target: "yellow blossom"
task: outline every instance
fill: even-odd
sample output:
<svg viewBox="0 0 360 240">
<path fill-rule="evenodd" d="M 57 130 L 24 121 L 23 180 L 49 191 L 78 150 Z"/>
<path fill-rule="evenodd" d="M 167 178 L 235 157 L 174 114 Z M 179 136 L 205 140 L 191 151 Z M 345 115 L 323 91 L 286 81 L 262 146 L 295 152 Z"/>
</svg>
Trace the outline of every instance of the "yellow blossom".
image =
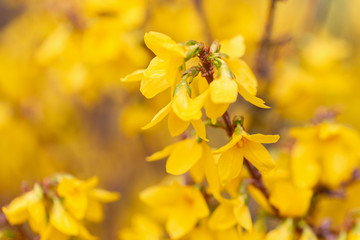
<svg viewBox="0 0 360 240">
<path fill-rule="evenodd" d="M 167 213 L 166 224 L 166 229 L 171 238 L 180 238 L 191 231 L 199 220 L 208 216 L 209 214 L 209 210 L 203 196 L 202 195 L 199 190 L 192 186 L 182 186 L 178 184 L 174 184 L 170 186 L 154 186 L 146 189 L 140 193 L 140 197 L 146 204 L 159 210 Z"/>
<path fill-rule="evenodd" d="M 229 143 L 220 148 L 213 152 L 217 154 L 221 153 L 218 163 L 219 174 L 222 184 L 225 184 L 239 175 L 242 168 L 243 157 L 245 158 L 253 164 L 261 173 L 265 173 L 274 168 L 275 164 L 270 155 L 266 149 L 261 143 L 274 143 L 279 139 L 279 135 L 268 135 L 256 134 L 250 135 L 243 130 L 239 124 L 229 142 Z"/>
<path fill-rule="evenodd" d="M 65 176 L 61 178 L 57 190 L 59 196 L 64 198 L 64 204 L 67 210 L 76 218 L 80 220 L 85 218 L 88 220 L 96 222 L 102 221 L 103 217 L 103 213 L 102 208 L 100 202 L 110 202 L 118 200 L 120 196 L 118 193 L 113 193 L 102 189 L 94 188 L 98 183 L 98 178 L 96 177 L 90 179 L 86 181 L 82 181 L 78 179 L 70 177 Z"/>
<path fill-rule="evenodd" d="M 193 99 L 190 97 L 185 85 L 181 84 L 175 94 L 171 102 L 158 112 L 153 118 L 150 123 L 143 127 L 143 129 L 148 129 L 154 126 L 158 123 L 164 118 L 168 115 L 168 128 L 171 135 L 175 136 L 179 135 L 187 129 L 190 123 L 191 123 L 197 133 L 202 139 L 207 141 L 206 134 L 205 126 L 201 119 L 202 114 L 201 109 L 203 105 L 208 92 L 205 92 L 198 96 Z"/>
<path fill-rule="evenodd" d="M 2 208 L 2 210 L 6 216 L 6 217 L 10 224 L 15 225 L 21 224 L 27 221 L 29 221 L 31 227 L 34 232 L 38 233 L 47 225 L 45 206 L 43 202 L 43 192 L 41 188 L 38 184 L 34 184 L 34 189 L 26 193 L 21 196 L 16 198 L 7 206 Z"/>
<path fill-rule="evenodd" d="M 119 234 L 119 238 L 122 240 L 133 240 L 137 239 L 146 240 L 160 240 L 163 235 L 164 234 L 162 228 L 159 226 L 160 225 L 148 217 L 138 214 L 132 217 L 132 227 L 127 229 L 122 230 Z"/>
<path fill-rule="evenodd" d="M 141 85 L 140 90 L 146 98 L 151 98 L 163 91 L 175 85 L 175 81 L 180 75 L 178 68 L 183 64 L 185 56 L 185 47 L 176 43 L 176 42 L 169 37 L 164 34 L 156 32 L 150 32 L 145 34 L 144 40 L 147 47 L 153 51 L 156 55 L 156 57 L 152 59 L 148 67 L 142 73 L 138 72 L 133 73 L 128 77 L 123 78 L 122 81 L 130 81 L 141 80 Z"/>
<path fill-rule="evenodd" d="M 300 128 L 292 128 L 291 133 L 296 139 L 291 155 L 291 167 L 294 184 L 300 187 L 314 187 L 316 184 L 321 183 L 331 188 L 335 188 L 345 181 L 350 178 L 352 173 L 359 163 L 360 153 L 358 146 L 360 145 L 360 137 L 357 132 L 349 128 L 339 124 L 326 122 L 317 125 Z"/>
<path fill-rule="evenodd" d="M 237 224 L 250 232 L 252 229 L 252 222 L 250 212 L 247 206 L 242 198 L 238 197 L 230 200 L 222 198 L 218 200 L 220 200 L 220 204 L 215 210 L 210 217 L 209 222 L 209 227 L 214 230 L 226 230 L 233 227 Z"/>
<path fill-rule="evenodd" d="M 270 231 L 270 232 L 266 234 L 265 240 L 293 240 L 294 236 L 294 223 L 292 219 L 288 219 L 274 229 Z"/>
<path fill-rule="evenodd" d="M 311 189 L 303 188 L 298 188 L 291 183 L 286 181 L 282 181 L 275 183 L 274 187 L 271 192 L 269 202 L 278 209 L 281 215 L 291 217 L 300 217 L 305 215 L 310 205 L 310 203 L 313 192 Z"/>
</svg>

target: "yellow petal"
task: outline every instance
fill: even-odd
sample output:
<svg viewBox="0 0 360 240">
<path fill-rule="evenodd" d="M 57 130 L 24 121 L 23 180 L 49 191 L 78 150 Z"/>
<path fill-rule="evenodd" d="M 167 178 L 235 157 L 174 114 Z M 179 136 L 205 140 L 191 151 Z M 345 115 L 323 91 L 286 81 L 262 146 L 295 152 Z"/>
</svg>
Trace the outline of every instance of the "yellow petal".
<svg viewBox="0 0 360 240">
<path fill-rule="evenodd" d="M 310 228 L 311 227 L 307 227 L 305 228 L 304 228 L 300 238 L 299 240 L 318 240 L 318 239 L 314 233 Z M 350 238 L 347 240 L 355 240 L 356 238 L 354 239 Z"/>
<path fill-rule="evenodd" d="M 219 195 L 220 191 L 220 182 L 216 165 L 215 160 L 211 152 L 211 150 L 207 143 L 202 143 L 203 151 L 203 155 L 205 175 L 208 183 L 208 191 L 214 195 L 216 196 Z"/>
<path fill-rule="evenodd" d="M 238 147 L 233 147 L 228 150 L 222 153 L 219 159 L 218 164 L 219 176 L 223 185 L 225 185 L 235 178 L 240 174 L 242 168 L 243 162 L 243 155 L 242 150 Z"/>
<path fill-rule="evenodd" d="M 52 60 L 60 55 L 63 51 L 70 37 L 72 32 L 71 29 L 72 29 L 69 25 L 65 24 L 58 24 L 58 27 L 51 33 L 50 34 L 41 45 L 40 47 L 36 53 L 35 57 L 37 61 L 43 64 L 47 64 Z"/>
<path fill-rule="evenodd" d="M 254 186 L 250 184 L 248 187 L 248 190 L 252 197 L 261 208 L 269 213 L 274 213 L 272 208 L 269 203 L 268 200 L 259 189 Z"/>
<path fill-rule="evenodd" d="M 180 193 L 178 189 L 172 186 L 152 186 L 140 192 L 140 199 L 147 204 L 153 207 L 158 206 L 164 206 L 173 204 L 174 202 L 178 202 L 181 193 Z"/>
<path fill-rule="evenodd" d="M 286 221 L 272 230 L 266 235 L 265 240 L 293 240 L 294 238 L 294 227 L 293 220 L 289 219 L 286 220 Z"/>
<path fill-rule="evenodd" d="M 215 154 L 221 153 L 228 150 L 234 146 L 242 139 L 242 135 L 238 134 L 233 134 L 232 138 L 227 144 L 213 152 Z"/>
<path fill-rule="evenodd" d="M 181 120 L 183 119 L 178 118 L 176 114 L 174 112 L 170 111 L 168 118 L 168 128 L 171 136 L 177 136 L 184 132 L 188 127 L 190 123 L 191 122 L 185 121 Z"/>
<path fill-rule="evenodd" d="M 217 230 L 219 231 L 228 229 L 235 225 L 237 221 L 235 216 L 234 214 L 233 205 L 231 204 L 225 203 L 221 203 L 215 210 L 210 217 L 209 222 L 208 221 L 209 227 L 213 230 Z"/>
<path fill-rule="evenodd" d="M 220 40 L 221 48 L 220 52 L 227 54 L 229 57 L 234 58 L 239 58 L 243 56 L 245 52 L 245 48 L 244 41 L 243 37 L 240 35 L 238 35 L 232 38 L 221 41 Z"/>
<path fill-rule="evenodd" d="M 65 201 L 64 199 L 64 204 L 67 210 L 76 218 L 80 220 L 84 218 L 87 207 L 88 201 L 87 193 L 85 192 L 74 192 L 73 194 L 66 196 Z"/>
<path fill-rule="evenodd" d="M 145 43 L 149 49 L 162 58 L 177 57 L 184 58 L 185 56 L 185 49 L 184 47 L 179 45 L 167 35 L 157 32 L 147 32 L 149 33 L 145 33 L 144 39 Z"/>
<path fill-rule="evenodd" d="M 226 230 L 217 232 L 216 237 L 217 240 L 240 240 L 244 239 L 248 240 L 252 240 L 254 239 L 245 238 L 241 238 L 239 234 L 240 231 L 236 231 L 238 230 L 234 228 L 233 228 Z M 206 240 L 208 240 L 207 238 Z"/>
<path fill-rule="evenodd" d="M 194 139 L 186 139 L 175 146 L 168 159 L 166 166 L 166 171 L 171 174 L 175 175 L 179 175 L 183 174 L 191 168 L 200 158 L 202 154 L 202 149 L 201 145 L 197 143 L 198 142 Z"/>
<path fill-rule="evenodd" d="M 275 162 L 274 162 L 266 148 L 261 144 L 256 142 L 248 141 L 244 141 L 243 149 L 244 155 L 244 157 L 248 160 L 262 173 L 266 173 L 275 167 Z"/>
<path fill-rule="evenodd" d="M 175 211 L 171 214 L 167 220 L 166 225 L 166 229 L 172 239 L 177 239 L 182 237 L 186 234 L 190 232 L 195 226 L 198 220 L 189 210 L 185 210 L 181 211 Z"/>
<path fill-rule="evenodd" d="M 217 104 L 226 103 L 232 103 L 236 101 L 238 92 L 238 88 L 236 82 L 233 80 L 229 78 L 223 77 L 225 78 L 221 78 L 210 83 L 210 94 L 211 100 L 212 102 Z"/>
<path fill-rule="evenodd" d="M 225 113 L 229 106 L 229 104 L 216 104 L 212 102 L 210 98 L 204 102 L 204 106 L 206 113 L 206 115 L 210 118 L 212 123 L 215 124 L 218 118 L 220 117 Z"/>
<path fill-rule="evenodd" d="M 85 227 L 81 225 L 79 225 L 79 236 L 81 239 L 88 240 L 96 240 L 99 239 L 95 236 L 91 235 Z"/>
<path fill-rule="evenodd" d="M 203 140 L 208 142 L 209 141 L 206 137 L 206 129 L 204 124 L 202 120 L 200 118 L 199 120 L 195 120 L 191 121 L 192 126 L 193 126 L 198 136 Z"/>
<path fill-rule="evenodd" d="M 309 208 L 312 195 L 312 190 L 304 188 L 297 188 L 288 182 L 282 181 L 276 184 L 273 190 L 270 195 L 270 203 L 275 206 L 279 210 L 281 215 L 289 217 L 299 217 L 304 216 L 307 212 L 308 208 Z"/>
<path fill-rule="evenodd" d="M 209 211 L 208 206 L 205 200 L 203 195 L 198 189 L 193 186 L 183 186 L 182 188 L 181 186 L 182 196 L 182 207 L 186 209 L 191 209 L 191 213 L 197 217 L 199 218 L 203 218 L 208 216 L 209 215 Z"/>
<path fill-rule="evenodd" d="M 86 209 L 85 219 L 92 222 L 99 222 L 103 221 L 104 216 L 102 204 L 101 206 L 100 202 L 96 201 L 93 199 L 89 199 L 88 204 L 87 211 Z"/>
<path fill-rule="evenodd" d="M 291 157 L 290 162 L 290 166 L 292 174 L 292 179 L 294 183 L 297 187 L 304 188 L 311 188 L 318 184 L 321 174 L 321 166 L 318 160 L 317 147 L 313 144 L 309 143 L 309 144 L 296 143 L 293 148 Z"/>
<path fill-rule="evenodd" d="M 162 119 L 166 117 L 166 115 L 170 112 L 172 103 L 171 101 L 170 103 L 160 110 L 153 118 L 150 123 L 149 123 L 141 129 L 145 130 L 150 128 L 154 126 L 159 123 Z"/>
<path fill-rule="evenodd" d="M 147 98 L 152 98 L 159 93 L 165 90 L 171 86 L 166 78 L 169 77 L 167 73 L 167 69 L 169 68 L 169 62 L 161 59 L 157 57 L 156 57 L 151 60 L 151 61 L 149 65 L 145 71 L 144 71 L 142 80 L 141 81 L 140 92 Z"/>
<path fill-rule="evenodd" d="M 65 234 L 70 235 L 78 235 L 79 231 L 78 223 L 66 212 L 60 201 L 61 200 L 55 199 L 54 202 L 50 215 L 50 222 L 56 229 Z"/>
<path fill-rule="evenodd" d="M 154 161 L 162 159 L 170 155 L 171 151 L 173 151 L 173 150 L 178 143 L 173 143 L 175 144 L 172 144 L 166 147 L 162 150 L 154 153 L 150 156 L 145 159 L 148 161 Z"/>
<path fill-rule="evenodd" d="M 49 224 L 46 228 L 45 230 L 40 233 L 41 237 L 41 240 L 68 240 L 69 238 L 69 236 L 57 230 L 56 228 Z"/>
<path fill-rule="evenodd" d="M 205 99 L 207 96 L 207 91 L 198 96 L 194 99 L 190 98 L 186 89 L 183 85 L 176 94 L 173 100 L 172 109 L 177 116 L 181 119 L 185 121 L 197 120 L 201 118 L 202 114 L 201 109 L 204 104 Z"/>
<path fill-rule="evenodd" d="M 254 95 L 250 94 L 242 85 L 238 84 L 238 89 L 239 93 L 245 100 L 258 107 L 263 108 L 270 108 L 270 107 L 265 105 L 263 100 L 259 98 Z"/>
<path fill-rule="evenodd" d="M 240 85 L 252 95 L 256 96 L 257 90 L 257 81 L 254 75 L 251 70 L 248 66 L 243 60 L 239 59 L 228 59 L 227 62 L 228 65 L 235 76 L 235 80 L 238 85 Z"/>
<path fill-rule="evenodd" d="M 193 180 L 197 183 L 201 183 L 203 180 L 205 175 L 204 168 L 204 164 L 202 159 L 200 159 L 189 171 L 190 174 Z"/>
<path fill-rule="evenodd" d="M 141 70 L 137 70 L 133 72 L 120 80 L 123 82 L 136 82 L 142 80 L 142 77 L 143 79 L 145 69 L 139 69 Z"/>
<path fill-rule="evenodd" d="M 238 205 L 234 206 L 234 213 L 238 223 L 244 228 L 248 231 L 251 231 L 252 229 L 252 222 L 250 212 L 248 208 L 245 204 L 241 204 L 243 205 Z"/>
<path fill-rule="evenodd" d="M 120 194 L 116 192 L 110 192 L 106 190 L 98 188 L 96 188 L 89 192 L 89 197 L 91 197 L 91 198 L 101 202 L 112 202 L 116 201 L 120 198 Z"/>
<path fill-rule="evenodd" d="M 243 136 L 244 137 L 249 140 L 254 142 L 261 143 L 274 143 L 278 141 L 280 137 L 279 135 L 272 135 L 254 134 L 251 135 L 244 133 Z"/>
<path fill-rule="evenodd" d="M 29 216 L 29 223 L 33 231 L 37 233 L 41 233 L 39 232 L 46 228 L 47 222 L 47 216 L 44 203 L 42 199 L 39 200 L 34 203 L 28 206 Z"/>
<path fill-rule="evenodd" d="M 30 198 L 32 198 L 32 192 L 28 192 L 21 196 L 14 199 L 7 207 L 3 207 L 2 210 L 6 216 L 6 217 L 10 224 L 15 225 L 24 223 L 27 219 L 28 217 L 28 213 L 27 208 L 29 201 Z"/>
</svg>

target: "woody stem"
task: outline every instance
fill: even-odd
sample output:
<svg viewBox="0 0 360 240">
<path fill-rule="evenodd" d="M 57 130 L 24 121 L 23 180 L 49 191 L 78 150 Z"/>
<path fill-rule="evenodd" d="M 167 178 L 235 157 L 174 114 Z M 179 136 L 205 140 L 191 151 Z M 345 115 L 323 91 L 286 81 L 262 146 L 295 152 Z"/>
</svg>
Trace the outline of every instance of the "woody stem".
<svg viewBox="0 0 360 240">
<path fill-rule="evenodd" d="M 209 85 L 214 79 L 213 75 L 214 73 L 214 66 L 212 62 L 210 61 L 208 57 L 210 53 L 209 52 L 209 48 L 210 47 L 206 46 L 199 50 L 199 52 L 198 57 L 201 63 L 201 68 L 202 76 L 205 77 Z M 268 200 L 269 198 L 269 193 L 264 184 L 260 172 L 246 159 L 244 159 L 244 161 L 249 173 L 254 181 L 253 185 L 261 191 Z M 227 111 L 222 115 L 223 120 L 225 124 L 225 129 L 229 137 L 233 136 L 234 128 L 229 115 Z M 275 213 L 277 214 L 277 210 L 274 206 L 273 208 Z"/>
</svg>

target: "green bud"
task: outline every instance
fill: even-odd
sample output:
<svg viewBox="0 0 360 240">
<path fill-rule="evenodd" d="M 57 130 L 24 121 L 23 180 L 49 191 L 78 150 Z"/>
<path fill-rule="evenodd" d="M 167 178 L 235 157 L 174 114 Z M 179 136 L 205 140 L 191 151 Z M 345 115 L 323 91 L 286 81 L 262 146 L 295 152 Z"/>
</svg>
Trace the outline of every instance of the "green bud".
<svg viewBox="0 0 360 240">
<path fill-rule="evenodd" d="M 187 48 L 188 50 L 186 51 L 185 60 L 186 61 L 187 61 L 196 56 L 199 50 L 199 46 L 197 43 L 196 45 L 192 45 Z"/>
<path fill-rule="evenodd" d="M 218 53 L 220 51 L 221 45 L 216 39 L 215 41 L 213 41 L 210 47 L 210 53 Z"/>
<path fill-rule="evenodd" d="M 243 126 L 244 121 L 244 117 L 242 116 L 238 116 L 238 115 L 234 117 L 233 121 L 235 124 L 236 127 L 238 125 Z"/>
</svg>

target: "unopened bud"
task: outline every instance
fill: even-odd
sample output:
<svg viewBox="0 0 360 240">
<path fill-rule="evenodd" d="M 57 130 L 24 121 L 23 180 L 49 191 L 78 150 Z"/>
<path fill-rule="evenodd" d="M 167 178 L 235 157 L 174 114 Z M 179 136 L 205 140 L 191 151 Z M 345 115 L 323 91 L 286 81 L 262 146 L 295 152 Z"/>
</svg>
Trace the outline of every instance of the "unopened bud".
<svg viewBox="0 0 360 240">
<path fill-rule="evenodd" d="M 221 45 L 216 39 L 211 45 L 210 48 L 210 53 L 218 53 L 220 51 Z"/>
</svg>

